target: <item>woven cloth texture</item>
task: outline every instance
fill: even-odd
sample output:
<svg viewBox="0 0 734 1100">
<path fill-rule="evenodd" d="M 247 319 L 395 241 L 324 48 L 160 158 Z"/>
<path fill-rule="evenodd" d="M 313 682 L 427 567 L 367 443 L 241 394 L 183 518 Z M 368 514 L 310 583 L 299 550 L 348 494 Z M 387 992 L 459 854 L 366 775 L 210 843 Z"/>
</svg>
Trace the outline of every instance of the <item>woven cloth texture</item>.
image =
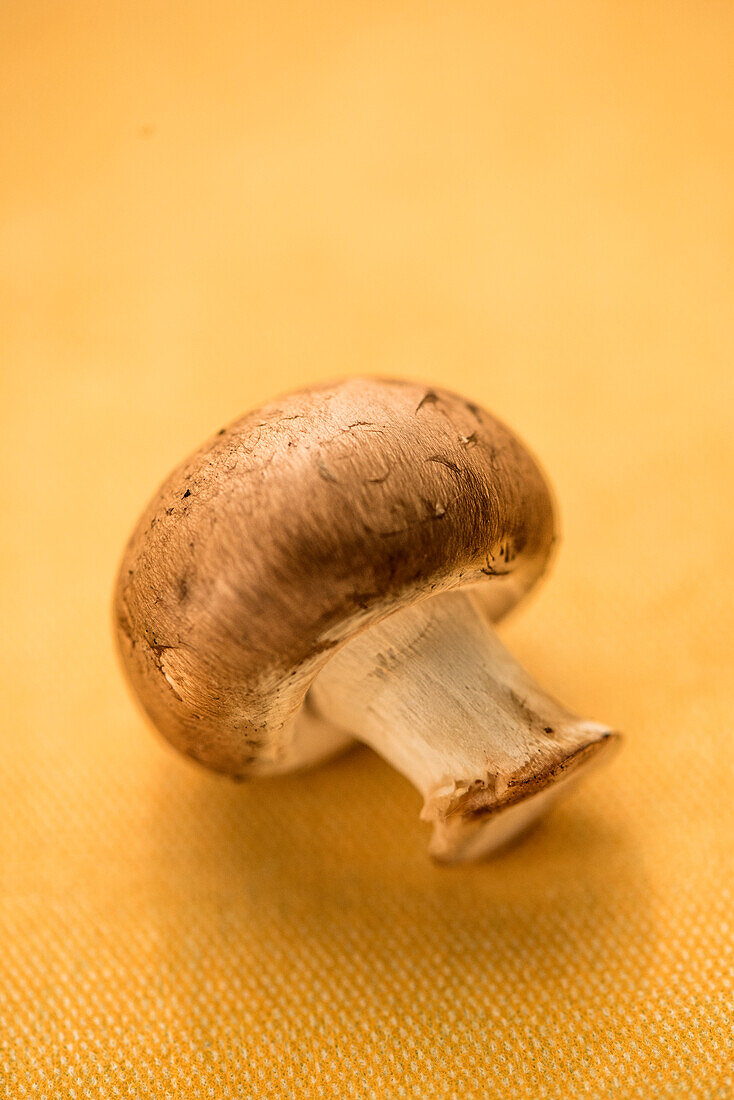
<svg viewBox="0 0 734 1100">
<path fill-rule="evenodd" d="M 4 0 L 0 13 L 1 193 L 0 608 L 0 1098 L 399 1098 L 727 1098 L 734 1095 L 734 838 L 732 564 L 733 387 L 734 7 L 713 3 L 581 4 L 225 3 Z M 140 509 L 168 469 L 222 424 L 283 390 L 359 372 L 414 378 L 460 390 L 512 424 L 543 460 L 560 504 L 564 537 L 550 578 L 501 634 L 539 681 L 576 711 L 624 731 L 626 748 L 519 845 L 487 864 L 443 869 L 430 863 L 417 793 L 373 753 L 361 748 L 312 773 L 236 786 L 178 757 L 148 729 L 125 690 L 111 641 L 110 598 L 119 552 Z"/>
</svg>

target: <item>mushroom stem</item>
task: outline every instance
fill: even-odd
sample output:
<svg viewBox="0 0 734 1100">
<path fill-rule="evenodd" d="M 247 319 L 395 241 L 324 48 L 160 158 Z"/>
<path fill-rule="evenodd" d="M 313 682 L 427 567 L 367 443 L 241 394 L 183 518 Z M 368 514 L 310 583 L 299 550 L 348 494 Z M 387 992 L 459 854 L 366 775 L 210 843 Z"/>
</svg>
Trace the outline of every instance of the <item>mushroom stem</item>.
<svg viewBox="0 0 734 1100">
<path fill-rule="evenodd" d="M 467 591 L 456 591 L 417 604 L 367 630 L 343 647 L 318 675 L 309 692 L 309 704 L 326 719 L 369 745 L 414 783 L 425 799 L 421 818 L 433 824 L 431 855 L 445 862 L 473 859 L 486 855 L 529 827 L 591 763 L 607 756 L 618 735 L 600 723 L 580 720 L 542 690 L 503 646 Z"/>
</svg>

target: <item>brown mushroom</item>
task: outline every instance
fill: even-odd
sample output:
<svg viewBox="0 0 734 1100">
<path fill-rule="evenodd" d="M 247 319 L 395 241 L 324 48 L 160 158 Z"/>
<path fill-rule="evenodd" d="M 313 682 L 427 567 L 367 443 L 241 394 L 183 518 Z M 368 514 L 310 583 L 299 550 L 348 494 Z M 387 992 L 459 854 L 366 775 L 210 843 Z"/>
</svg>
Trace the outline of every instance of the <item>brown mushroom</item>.
<svg viewBox="0 0 734 1100">
<path fill-rule="evenodd" d="M 145 511 L 125 551 L 114 598 L 119 646 L 133 688 L 156 727 L 181 751 L 209 767 L 237 777 L 269 775 L 315 763 L 357 738 L 373 747 L 416 785 L 424 798 L 423 818 L 433 823 L 432 854 L 446 861 L 482 856 L 525 828 L 594 761 L 605 756 L 618 736 L 601 724 L 578 719 L 541 690 L 505 649 L 489 625 L 516 604 L 543 572 L 555 537 L 551 493 L 535 461 L 514 435 L 486 411 L 450 392 L 403 381 L 352 379 L 285 396 L 224 428 L 170 475 Z"/>
</svg>

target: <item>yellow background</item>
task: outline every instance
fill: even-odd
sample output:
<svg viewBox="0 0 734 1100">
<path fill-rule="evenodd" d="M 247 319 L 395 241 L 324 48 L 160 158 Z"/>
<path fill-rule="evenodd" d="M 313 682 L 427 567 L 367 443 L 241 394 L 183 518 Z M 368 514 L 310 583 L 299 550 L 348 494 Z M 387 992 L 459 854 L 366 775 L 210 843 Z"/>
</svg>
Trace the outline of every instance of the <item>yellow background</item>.
<svg viewBox="0 0 734 1100">
<path fill-rule="evenodd" d="M 94 1097 L 730 1097 L 734 1093 L 732 639 L 734 9 L 727 3 L 192 3 L 5 0 L 0 16 L 2 187 L 1 587 L 0 1097 Z M 284 389 L 359 371 L 401 375 L 456 387 L 506 418 L 541 455 L 561 502 L 565 538 L 549 584 L 502 632 L 517 654 L 568 705 L 626 731 L 626 750 L 522 845 L 487 865 L 443 870 L 429 863 L 416 792 L 366 749 L 311 774 L 238 787 L 197 770 L 152 737 L 127 696 L 110 643 L 109 601 L 119 550 L 140 509 L 166 470 L 222 423 Z"/>
</svg>

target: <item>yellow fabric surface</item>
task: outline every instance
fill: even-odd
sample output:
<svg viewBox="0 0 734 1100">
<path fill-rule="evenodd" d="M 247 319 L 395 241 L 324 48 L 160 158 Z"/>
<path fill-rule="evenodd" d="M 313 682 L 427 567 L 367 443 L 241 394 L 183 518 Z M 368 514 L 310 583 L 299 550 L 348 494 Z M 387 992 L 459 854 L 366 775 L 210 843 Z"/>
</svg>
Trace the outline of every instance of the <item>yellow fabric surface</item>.
<svg viewBox="0 0 734 1100">
<path fill-rule="evenodd" d="M 0 14 L 2 213 L 1 597 L 2 783 L 0 850 L 0 1097 L 373 1097 L 729 1097 L 734 1096 L 732 638 L 732 355 L 734 8 L 721 3 L 274 4 L 4 0 Z M 463 391 L 510 422 L 542 458 L 561 504 L 564 539 L 550 580 L 502 634 L 538 679 L 574 709 L 625 731 L 626 749 L 522 844 L 489 864 L 447 869 L 430 864 L 417 793 L 368 750 L 356 750 L 317 772 L 239 787 L 196 769 L 153 737 L 126 694 L 112 647 L 108 605 L 119 551 L 139 511 L 166 471 L 219 425 L 286 388 L 364 371 L 423 379 Z"/>
</svg>

